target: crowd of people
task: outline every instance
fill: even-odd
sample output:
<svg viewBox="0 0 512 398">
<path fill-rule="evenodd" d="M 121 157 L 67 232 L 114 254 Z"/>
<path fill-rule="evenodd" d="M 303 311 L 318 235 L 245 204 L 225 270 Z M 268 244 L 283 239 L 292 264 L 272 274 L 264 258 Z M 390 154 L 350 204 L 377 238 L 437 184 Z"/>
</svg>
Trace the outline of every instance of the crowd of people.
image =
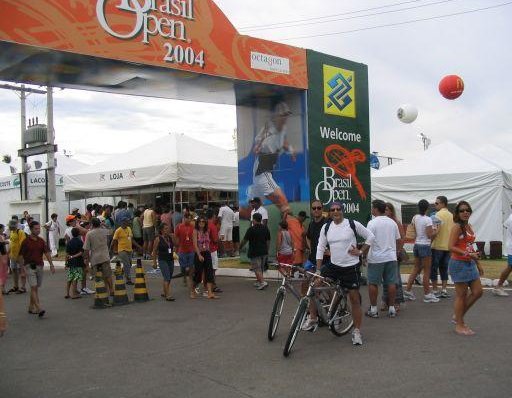
<svg viewBox="0 0 512 398">
<path fill-rule="evenodd" d="M 453 321 L 456 334 L 471 335 L 475 333 L 464 321 L 465 314 L 482 295 L 480 254 L 475 246 L 476 232 L 469 220 L 473 210 L 468 202 L 458 202 L 454 214 L 449 211 L 447 197 L 437 196 L 435 203 L 436 211 L 428 216 L 429 204 L 425 199 L 418 202 L 418 211 L 405 231 L 392 204 L 377 200 L 372 201 L 372 220 L 365 226 L 359 222 L 344 217 L 342 203 L 334 202 L 326 210 L 320 201 L 311 202 L 311 219 L 306 228 L 307 212 L 301 211 L 295 216 L 291 209 L 281 216 L 276 238 L 277 263 L 294 265 L 340 282 L 348 291 L 354 320 L 353 345 L 362 345 L 361 327 L 363 315 L 359 290 L 361 283 L 361 267 L 366 266 L 370 307 L 363 313 L 370 318 L 379 318 L 379 288 L 383 287 L 380 310 L 393 319 L 400 311 L 402 302 L 417 300 L 411 288 L 418 274 L 423 273 L 423 302 L 432 304 L 451 297 L 447 288 L 449 274 L 455 286 Z M 236 256 L 248 246 L 247 254 L 256 277 L 255 288 L 264 291 L 268 285 L 263 276 L 268 267 L 271 237 L 268 225 L 268 213 L 259 197 L 250 199 L 251 223 L 240 243 L 238 207 L 227 202 L 216 208 L 166 207 L 159 209 L 151 205 L 137 208 L 123 201 L 116 206 L 89 204 L 82 215 L 77 208 L 65 217 L 66 269 L 65 298 L 74 300 L 95 292 L 87 287 L 88 278 L 99 272 L 110 295 L 114 295 L 111 262 L 121 262 L 127 286 L 132 284 L 132 260 L 136 257 L 152 261 L 153 268 L 160 270 L 162 277 L 162 299 L 174 302 L 171 286 L 176 259 L 178 263 L 191 299 L 202 297 L 217 299 L 222 291 L 215 282 L 220 256 Z M 28 312 L 43 317 L 46 312 L 40 302 L 38 291 L 43 281 L 44 257 L 49 264 L 51 273 L 55 272 L 53 261 L 58 255 L 59 241 L 62 231 L 57 214 L 52 214 L 50 220 L 42 225 L 25 212 L 21 220 L 14 215 L 8 223 L 8 231 L 0 223 L 0 288 L 3 294 L 25 294 L 30 289 Z M 400 265 L 407 256 L 404 246 L 405 239 L 414 239 L 414 268 L 406 284 L 402 285 Z M 493 293 L 498 296 L 508 296 L 502 285 L 512 271 L 512 251 L 508 257 L 508 263 Z M 315 331 L 318 325 L 317 311 L 312 301 L 302 330 Z M 512 214 L 505 224 L 508 232 L 507 248 L 512 248 Z M 6 314 L 0 301 L 0 334 L 6 329 Z M 48 231 L 48 245 L 41 237 L 41 226 Z M 12 287 L 7 290 L 8 273 L 12 274 Z"/>
</svg>

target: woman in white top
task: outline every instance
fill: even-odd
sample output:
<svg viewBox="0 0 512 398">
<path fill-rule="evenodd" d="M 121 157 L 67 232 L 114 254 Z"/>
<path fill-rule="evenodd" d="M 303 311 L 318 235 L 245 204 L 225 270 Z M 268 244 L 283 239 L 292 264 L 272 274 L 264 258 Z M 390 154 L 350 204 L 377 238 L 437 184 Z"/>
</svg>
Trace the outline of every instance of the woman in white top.
<svg viewBox="0 0 512 398">
<path fill-rule="evenodd" d="M 433 230 L 432 223 L 432 219 L 426 215 L 429 205 L 428 201 L 421 199 L 418 204 L 419 214 L 415 215 L 412 220 L 416 233 L 416 237 L 414 247 L 414 252 L 415 266 L 409 277 L 406 288 L 404 291 L 404 298 L 411 300 L 417 299 L 411 290 L 414 280 L 423 268 L 423 281 L 424 297 L 423 301 L 426 303 L 434 303 L 440 300 L 430 290 L 431 255 L 431 242 L 437 232 Z"/>
</svg>

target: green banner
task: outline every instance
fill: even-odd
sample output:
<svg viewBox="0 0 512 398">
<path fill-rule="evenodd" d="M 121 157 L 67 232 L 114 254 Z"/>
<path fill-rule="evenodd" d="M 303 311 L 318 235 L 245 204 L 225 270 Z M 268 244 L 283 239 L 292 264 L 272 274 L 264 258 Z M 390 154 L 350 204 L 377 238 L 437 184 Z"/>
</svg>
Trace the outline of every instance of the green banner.
<svg viewBox="0 0 512 398">
<path fill-rule="evenodd" d="M 369 220 L 371 207 L 369 106 L 368 93 L 368 70 L 366 65 L 307 50 L 309 83 L 308 98 L 308 129 L 310 192 L 311 199 L 320 199 L 326 206 L 337 200 L 343 204 L 345 216 L 365 223 Z"/>
</svg>

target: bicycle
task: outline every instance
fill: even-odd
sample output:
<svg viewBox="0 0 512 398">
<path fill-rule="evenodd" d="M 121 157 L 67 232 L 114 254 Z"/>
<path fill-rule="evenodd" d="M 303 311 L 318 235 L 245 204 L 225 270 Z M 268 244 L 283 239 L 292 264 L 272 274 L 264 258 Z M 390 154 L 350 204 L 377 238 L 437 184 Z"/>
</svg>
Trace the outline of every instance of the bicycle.
<svg viewBox="0 0 512 398">
<path fill-rule="evenodd" d="M 288 264 L 277 264 L 276 266 L 278 271 L 282 277 L 282 281 L 280 287 L 277 289 L 276 296 L 273 306 L 268 328 L 267 336 L 269 341 L 271 341 L 275 338 L 277 331 L 284 304 L 287 291 L 288 291 L 300 302 L 302 294 L 293 286 L 293 282 L 304 282 L 305 278 L 295 278 L 294 275 L 298 268 Z"/>
<path fill-rule="evenodd" d="M 317 308 L 319 321 L 329 326 L 330 331 L 338 337 L 345 335 L 351 330 L 354 324 L 350 307 L 350 303 L 347 297 L 347 289 L 343 288 L 339 281 L 335 282 L 314 273 L 307 271 L 304 273 L 310 277 L 310 281 L 308 290 L 306 294 L 300 301 L 292 322 L 289 334 L 284 347 L 283 356 L 288 357 L 296 340 L 298 334 L 305 320 L 311 300 L 313 300 Z M 321 280 L 324 286 L 316 286 L 316 280 Z"/>
</svg>

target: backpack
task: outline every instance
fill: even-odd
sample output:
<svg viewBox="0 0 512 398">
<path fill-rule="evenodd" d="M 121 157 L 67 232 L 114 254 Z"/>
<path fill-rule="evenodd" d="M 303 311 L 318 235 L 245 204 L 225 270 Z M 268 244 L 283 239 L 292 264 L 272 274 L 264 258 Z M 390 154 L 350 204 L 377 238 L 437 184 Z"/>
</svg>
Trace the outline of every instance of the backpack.
<svg viewBox="0 0 512 398">
<path fill-rule="evenodd" d="M 357 233 L 355 224 L 354 220 L 350 219 L 348 219 L 350 226 L 353 231 L 355 237 L 357 242 L 359 237 Z M 329 229 L 332 222 L 332 221 L 330 218 L 325 225 L 324 233 L 325 237 L 327 237 L 327 233 Z"/>
</svg>

